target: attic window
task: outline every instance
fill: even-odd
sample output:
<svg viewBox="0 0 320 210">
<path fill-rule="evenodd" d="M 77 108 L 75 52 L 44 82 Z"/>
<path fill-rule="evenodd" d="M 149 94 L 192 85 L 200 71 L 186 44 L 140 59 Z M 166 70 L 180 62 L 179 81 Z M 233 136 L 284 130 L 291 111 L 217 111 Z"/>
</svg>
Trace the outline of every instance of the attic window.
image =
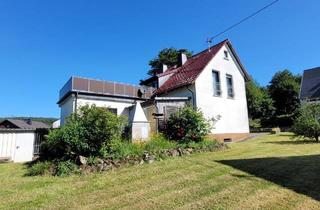
<svg viewBox="0 0 320 210">
<path fill-rule="evenodd" d="M 227 50 L 225 50 L 224 53 L 224 58 L 227 60 L 229 60 L 229 55 Z"/>
</svg>

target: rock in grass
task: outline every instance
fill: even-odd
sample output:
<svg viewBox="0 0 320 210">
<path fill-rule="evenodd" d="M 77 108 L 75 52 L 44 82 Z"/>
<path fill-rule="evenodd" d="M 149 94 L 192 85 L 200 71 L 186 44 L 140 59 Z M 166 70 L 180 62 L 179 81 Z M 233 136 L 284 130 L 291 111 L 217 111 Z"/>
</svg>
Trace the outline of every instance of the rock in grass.
<svg viewBox="0 0 320 210">
<path fill-rule="evenodd" d="M 151 155 L 148 160 L 147 162 L 150 164 L 154 162 L 155 161 L 155 157 L 152 155 Z"/>
<path fill-rule="evenodd" d="M 180 155 L 180 153 L 175 149 L 169 151 L 170 155 L 170 156 L 175 157 Z"/>
<path fill-rule="evenodd" d="M 186 151 L 188 151 L 190 154 L 193 153 L 193 149 L 191 148 L 187 148 Z"/>
<path fill-rule="evenodd" d="M 155 155 L 152 155 L 148 153 L 145 153 L 143 159 L 145 161 L 150 164 L 151 162 L 152 164 L 155 160 Z"/>
<path fill-rule="evenodd" d="M 79 157 L 79 161 L 81 165 L 87 165 L 87 158 L 83 156 L 80 155 Z"/>
</svg>

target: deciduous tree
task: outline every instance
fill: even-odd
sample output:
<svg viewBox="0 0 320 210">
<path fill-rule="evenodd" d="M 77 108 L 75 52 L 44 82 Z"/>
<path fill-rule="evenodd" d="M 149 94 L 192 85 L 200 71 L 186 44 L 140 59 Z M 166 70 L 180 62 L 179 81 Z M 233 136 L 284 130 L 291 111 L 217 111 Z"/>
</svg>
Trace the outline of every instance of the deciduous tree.
<svg viewBox="0 0 320 210">
<path fill-rule="evenodd" d="M 157 56 L 153 59 L 149 61 L 149 65 L 151 66 L 151 70 L 149 70 L 148 75 L 152 76 L 159 72 L 162 68 L 162 65 L 165 64 L 169 67 L 180 64 L 179 63 L 179 57 L 180 53 L 184 53 L 188 56 L 186 57 L 190 57 L 192 56 L 192 52 L 186 49 L 177 49 L 172 47 L 170 48 L 166 48 L 160 51 Z"/>
</svg>

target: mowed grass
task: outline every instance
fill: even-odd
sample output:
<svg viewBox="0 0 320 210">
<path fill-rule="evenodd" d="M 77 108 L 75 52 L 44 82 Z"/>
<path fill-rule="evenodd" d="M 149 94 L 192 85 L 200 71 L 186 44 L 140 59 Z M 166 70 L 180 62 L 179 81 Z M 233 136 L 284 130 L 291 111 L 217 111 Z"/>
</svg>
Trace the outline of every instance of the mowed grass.
<svg viewBox="0 0 320 210">
<path fill-rule="evenodd" d="M 302 143 L 292 140 L 289 134 L 265 136 L 239 143 L 228 144 L 231 148 L 225 151 L 198 154 L 161 161 L 150 164 L 121 168 L 114 171 L 86 176 L 56 177 L 25 177 L 26 167 L 21 164 L 0 164 L 0 209 L 7 209 L 202 209 L 320 209 L 320 147 L 319 143 Z"/>
</svg>

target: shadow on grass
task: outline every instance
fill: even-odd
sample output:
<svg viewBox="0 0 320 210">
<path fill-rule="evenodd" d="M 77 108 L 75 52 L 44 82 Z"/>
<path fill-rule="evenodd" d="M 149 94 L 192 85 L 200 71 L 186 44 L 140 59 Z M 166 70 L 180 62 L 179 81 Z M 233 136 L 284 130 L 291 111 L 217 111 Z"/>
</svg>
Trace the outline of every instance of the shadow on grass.
<svg viewBox="0 0 320 210">
<path fill-rule="evenodd" d="M 316 144 L 320 143 L 315 141 L 309 140 L 293 140 L 295 139 L 291 140 L 277 141 L 272 141 L 264 142 L 262 143 L 271 144 L 278 144 L 282 145 L 289 144 L 294 144 L 298 145 L 303 144 Z"/>
<path fill-rule="evenodd" d="M 320 201 L 320 163 L 320 155 L 311 155 L 309 156 L 276 157 L 266 158 L 245 159 L 225 160 L 215 161 L 234 168 L 248 173 L 257 177 L 259 177 L 284 187 L 292 190 L 298 193 L 306 195 Z M 249 178 L 246 176 L 241 176 L 244 178 Z"/>
<path fill-rule="evenodd" d="M 281 136 L 288 137 L 294 138 L 296 136 L 294 134 L 290 133 L 281 133 L 277 135 Z"/>
</svg>

